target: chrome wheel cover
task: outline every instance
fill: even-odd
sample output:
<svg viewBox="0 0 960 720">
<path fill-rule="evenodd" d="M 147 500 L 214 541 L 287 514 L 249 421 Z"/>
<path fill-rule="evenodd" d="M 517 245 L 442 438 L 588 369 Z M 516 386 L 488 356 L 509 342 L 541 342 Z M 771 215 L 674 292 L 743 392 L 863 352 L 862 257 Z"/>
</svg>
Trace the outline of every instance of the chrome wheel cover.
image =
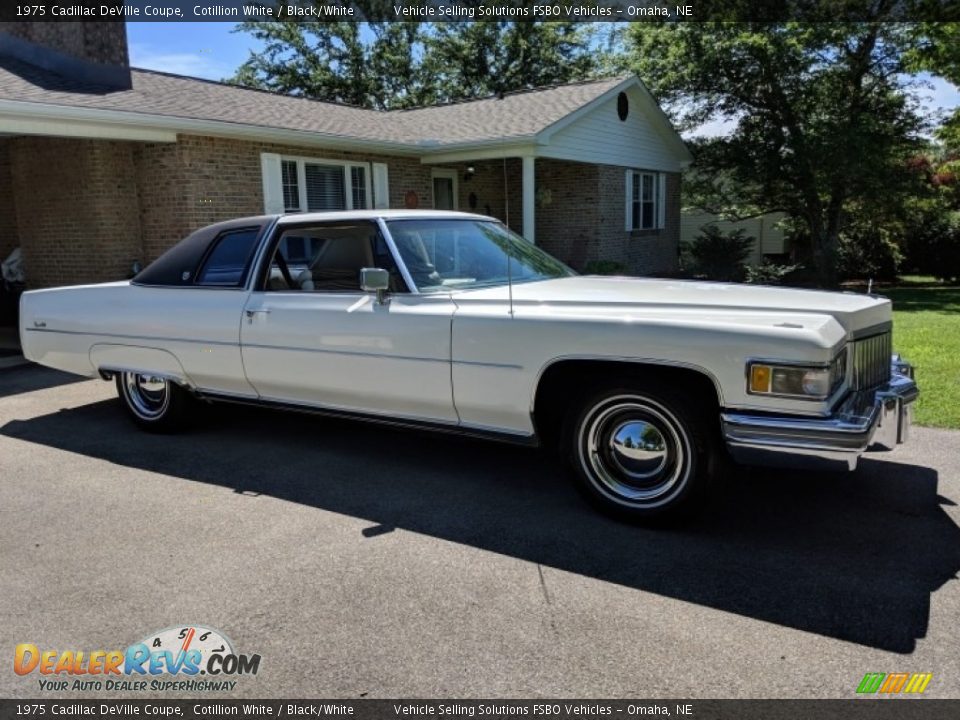
<svg viewBox="0 0 960 720">
<path fill-rule="evenodd" d="M 122 379 L 122 385 L 125 399 L 130 409 L 139 417 L 145 420 L 156 420 L 163 416 L 169 406 L 170 398 L 170 392 L 169 381 L 152 375 L 124 372 Z"/>
<path fill-rule="evenodd" d="M 682 425 L 668 409 L 650 399 L 635 395 L 623 395 L 604 399 L 585 414 L 578 430 L 578 448 L 579 462 L 590 481 L 599 492 L 616 503 L 630 507 L 656 507 L 667 503 L 681 491 L 689 478 L 692 466 L 692 454 L 690 441 Z"/>
</svg>

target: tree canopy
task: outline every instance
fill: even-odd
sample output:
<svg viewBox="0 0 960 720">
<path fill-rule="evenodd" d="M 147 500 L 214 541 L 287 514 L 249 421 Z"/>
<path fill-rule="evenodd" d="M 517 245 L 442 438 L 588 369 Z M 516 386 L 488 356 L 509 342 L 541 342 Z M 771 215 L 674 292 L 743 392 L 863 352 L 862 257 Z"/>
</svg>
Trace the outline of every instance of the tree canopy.
<svg viewBox="0 0 960 720">
<path fill-rule="evenodd" d="M 594 29 L 589 25 L 571 22 L 492 22 L 466 23 L 374 22 L 329 22 L 301 23 L 289 21 L 243 22 L 238 28 L 263 42 L 263 50 L 252 53 L 231 80 L 237 84 L 378 109 L 390 109 L 487 96 L 510 91 L 584 79 L 596 74 L 603 56 L 590 47 Z"/>
<path fill-rule="evenodd" d="M 424 59 L 425 80 L 431 84 L 437 100 L 444 101 L 460 100 L 584 79 L 592 76 L 597 70 L 597 56 L 590 51 L 591 27 L 575 22 L 481 22 L 436 24 L 425 38 L 426 51 Z"/>
<path fill-rule="evenodd" d="M 906 169 L 909 158 L 921 150 L 923 132 L 930 129 L 912 94 L 908 72 L 910 54 L 918 48 L 920 38 L 912 26 L 878 20 L 874 22 L 833 23 L 725 24 L 637 24 L 627 31 L 633 66 L 667 107 L 680 127 L 693 128 L 708 120 L 727 119 L 733 126 L 728 136 L 697 141 L 695 197 L 701 207 L 733 217 L 779 210 L 800 222 L 809 236 L 820 279 L 827 285 L 835 281 L 839 236 L 850 213 L 857 208 L 879 208 L 915 180 Z"/>
<path fill-rule="evenodd" d="M 237 84 L 318 99 L 380 109 L 407 107 L 424 102 L 424 87 L 418 56 L 423 53 L 420 22 L 381 22 L 377 23 L 335 22 L 302 23 L 288 20 L 241 23 L 238 29 L 251 34 L 265 45 L 262 51 L 253 53 L 230 80 Z"/>
</svg>

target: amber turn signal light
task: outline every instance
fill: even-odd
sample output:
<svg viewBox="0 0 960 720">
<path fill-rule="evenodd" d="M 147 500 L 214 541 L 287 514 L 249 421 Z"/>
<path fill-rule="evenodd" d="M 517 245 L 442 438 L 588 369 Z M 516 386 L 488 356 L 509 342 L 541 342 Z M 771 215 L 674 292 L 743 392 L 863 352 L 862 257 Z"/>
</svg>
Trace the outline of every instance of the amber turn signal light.
<svg viewBox="0 0 960 720">
<path fill-rule="evenodd" d="M 750 388 L 752 392 L 759 393 L 770 393 L 772 378 L 772 367 L 765 365 L 751 364 L 750 381 Z"/>
</svg>

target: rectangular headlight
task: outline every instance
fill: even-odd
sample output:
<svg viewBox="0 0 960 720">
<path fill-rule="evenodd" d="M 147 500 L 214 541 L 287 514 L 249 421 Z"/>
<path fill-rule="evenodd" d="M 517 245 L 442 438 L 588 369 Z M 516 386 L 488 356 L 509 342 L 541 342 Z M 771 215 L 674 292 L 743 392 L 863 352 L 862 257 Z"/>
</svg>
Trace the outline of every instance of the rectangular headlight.
<svg viewBox="0 0 960 720">
<path fill-rule="evenodd" d="M 765 394 L 779 396 L 787 396 L 814 399 L 826 399 L 833 389 L 835 372 L 831 372 L 831 368 L 817 367 L 778 365 L 754 362 L 750 364 L 748 372 L 748 391 L 753 394 Z"/>
</svg>

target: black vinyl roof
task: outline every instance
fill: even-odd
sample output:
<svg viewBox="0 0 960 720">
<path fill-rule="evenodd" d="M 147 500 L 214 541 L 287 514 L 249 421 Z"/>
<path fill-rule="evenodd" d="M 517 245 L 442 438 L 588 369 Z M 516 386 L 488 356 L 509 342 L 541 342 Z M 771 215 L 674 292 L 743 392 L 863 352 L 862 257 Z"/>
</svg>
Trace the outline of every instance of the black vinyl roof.
<svg viewBox="0 0 960 720">
<path fill-rule="evenodd" d="M 184 287 L 193 285 L 199 268 L 214 240 L 224 232 L 258 227 L 261 231 L 277 218 L 274 214 L 236 219 L 218 223 L 198 229 L 182 240 L 135 276 L 131 282 L 139 285 Z"/>
</svg>

